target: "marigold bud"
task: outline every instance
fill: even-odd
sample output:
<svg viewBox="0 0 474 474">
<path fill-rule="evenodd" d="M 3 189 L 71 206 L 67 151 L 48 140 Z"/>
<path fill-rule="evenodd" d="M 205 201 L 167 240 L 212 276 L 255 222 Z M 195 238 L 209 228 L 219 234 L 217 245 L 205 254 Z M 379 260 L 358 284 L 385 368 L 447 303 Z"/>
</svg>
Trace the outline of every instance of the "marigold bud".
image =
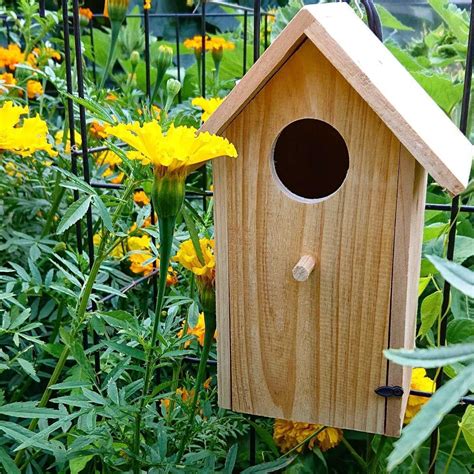
<svg viewBox="0 0 474 474">
<path fill-rule="evenodd" d="M 154 174 L 154 179 L 151 196 L 154 208 L 158 214 L 159 218 L 165 218 L 176 217 L 181 209 L 184 200 L 185 192 L 185 181 L 186 175 L 185 168 L 174 172 L 168 172 L 166 167 L 156 166 Z"/>
<path fill-rule="evenodd" d="M 130 57 L 130 62 L 133 68 L 136 68 L 140 60 L 140 55 L 138 51 L 135 50 L 131 52 Z"/>
<path fill-rule="evenodd" d="M 122 23 L 125 18 L 128 8 L 129 4 L 129 0 L 105 0 L 104 11 L 104 16 L 108 17 L 111 22 L 117 21 L 116 22 Z"/>
</svg>

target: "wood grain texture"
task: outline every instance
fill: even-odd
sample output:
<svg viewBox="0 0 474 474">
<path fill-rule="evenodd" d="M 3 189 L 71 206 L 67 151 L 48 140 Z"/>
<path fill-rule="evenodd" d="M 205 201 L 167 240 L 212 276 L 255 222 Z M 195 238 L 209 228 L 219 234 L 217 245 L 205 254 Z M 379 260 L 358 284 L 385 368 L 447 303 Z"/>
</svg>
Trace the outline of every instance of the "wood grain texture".
<svg viewBox="0 0 474 474">
<path fill-rule="evenodd" d="M 217 133 L 224 129 L 265 84 L 280 66 L 303 40 L 306 35 L 370 106 L 410 152 L 438 183 L 454 194 L 462 192 L 467 184 L 473 156 L 473 146 L 417 82 L 359 18 L 349 6 L 343 2 L 308 6 L 302 9 L 233 90 L 221 106 L 204 125 L 202 129 Z"/>
<path fill-rule="evenodd" d="M 236 145 L 239 155 L 238 160 L 220 160 L 215 163 L 216 223 L 219 353 L 221 373 L 218 380 L 226 385 L 220 394 L 220 403 L 237 411 L 378 433 L 385 431 L 385 400 L 374 393 L 375 388 L 387 382 L 387 364 L 382 352 L 388 345 L 395 215 L 398 187 L 399 141 L 367 104 L 309 40 L 287 61 L 222 134 Z M 306 204 L 287 197 L 272 175 L 270 158 L 274 140 L 287 124 L 305 116 L 327 121 L 341 133 L 349 149 L 350 165 L 346 181 L 332 197 L 320 203 Z M 317 265 L 306 282 L 298 283 L 292 277 L 291 271 L 300 255 L 315 255 Z"/>
<path fill-rule="evenodd" d="M 400 152 L 400 157 L 397 204 L 392 285 L 392 294 L 389 342 L 390 347 L 413 349 L 415 345 L 415 340 L 419 277 L 424 217 L 424 213 L 427 179 L 426 171 L 411 155 L 402 145 Z M 403 387 L 404 395 L 402 399 L 393 398 L 387 399 L 386 434 L 390 436 L 399 436 L 410 388 L 411 374 L 411 368 L 388 363 L 387 385 L 397 385 Z"/>
</svg>

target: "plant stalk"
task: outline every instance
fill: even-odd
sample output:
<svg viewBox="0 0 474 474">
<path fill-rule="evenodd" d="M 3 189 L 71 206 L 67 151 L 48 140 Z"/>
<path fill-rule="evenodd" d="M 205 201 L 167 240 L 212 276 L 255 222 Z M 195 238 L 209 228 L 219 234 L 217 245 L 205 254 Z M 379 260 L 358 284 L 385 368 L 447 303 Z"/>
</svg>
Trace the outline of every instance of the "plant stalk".
<svg viewBox="0 0 474 474">
<path fill-rule="evenodd" d="M 103 89 L 106 81 L 108 77 L 109 73 L 115 54 L 115 50 L 120 30 L 121 26 L 121 22 L 111 21 L 111 38 L 109 51 L 107 59 L 106 64 L 99 88 L 99 90 Z"/>
<path fill-rule="evenodd" d="M 205 311 L 205 331 L 204 342 L 199 364 L 190 411 L 188 421 L 185 430 L 184 436 L 182 437 L 176 460 L 176 464 L 180 462 L 182 457 L 195 422 L 195 414 L 200 394 L 204 380 L 209 354 L 216 328 L 216 318 L 215 311 Z"/>
<path fill-rule="evenodd" d="M 138 412 L 135 419 L 135 425 L 133 443 L 133 451 L 134 455 L 133 464 L 133 470 L 134 474 L 140 474 L 140 466 L 139 459 L 141 426 L 143 414 L 150 388 L 154 368 L 156 343 L 160 320 L 161 312 L 163 307 L 169 263 L 170 261 L 176 216 L 172 216 L 165 218 L 159 218 L 160 244 L 160 265 L 159 270 L 158 293 L 149 350 L 147 356 L 145 371 L 143 390 Z"/>
</svg>

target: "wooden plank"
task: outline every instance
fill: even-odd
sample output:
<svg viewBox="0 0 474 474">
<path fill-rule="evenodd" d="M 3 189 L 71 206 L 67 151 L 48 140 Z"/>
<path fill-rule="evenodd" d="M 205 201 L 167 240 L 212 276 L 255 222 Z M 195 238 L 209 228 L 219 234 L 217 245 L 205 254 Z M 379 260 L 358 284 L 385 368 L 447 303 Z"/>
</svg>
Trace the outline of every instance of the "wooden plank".
<svg viewBox="0 0 474 474">
<path fill-rule="evenodd" d="M 228 282 L 220 270 L 216 283 L 229 291 L 228 309 L 217 316 L 222 325 L 230 317 L 230 350 L 220 347 L 221 368 L 231 364 L 231 373 L 220 374 L 220 380 L 229 377 L 232 393 L 231 408 L 237 411 L 372 432 L 383 433 L 385 428 L 385 400 L 374 393 L 375 388 L 386 383 L 387 365 L 382 353 L 388 342 L 394 229 L 400 143 L 359 95 L 308 40 L 280 69 L 223 133 L 236 145 L 239 155 L 238 160 L 222 160 L 215 166 L 215 189 L 219 196 L 226 194 L 225 202 L 216 198 L 217 214 L 227 216 L 227 230 L 216 224 L 217 255 L 228 251 Z M 328 199 L 316 204 L 307 204 L 288 198 L 272 175 L 270 157 L 275 138 L 287 124 L 304 116 L 326 121 L 335 127 L 345 139 L 350 154 L 350 166 L 347 178 L 340 190 Z M 317 263 L 307 281 L 302 283 L 293 280 L 292 269 L 302 255 L 315 255 Z M 221 291 L 219 309 L 227 304 Z"/>
<path fill-rule="evenodd" d="M 404 147 L 401 146 L 398 188 L 392 283 L 392 293 L 389 347 L 414 349 L 415 341 L 418 289 L 423 229 L 427 174 L 423 168 Z M 399 436 L 410 388 L 411 368 L 388 363 L 387 385 L 394 385 L 401 386 L 405 392 L 402 399 L 391 398 L 387 400 L 386 434 L 390 436 Z"/>
<path fill-rule="evenodd" d="M 473 146 L 410 74 L 375 36 L 346 3 L 336 3 L 310 6 L 306 8 L 316 19 L 306 30 L 306 34 L 329 60 L 381 118 L 408 150 L 433 177 L 436 181 L 454 194 L 462 192 L 468 183 L 473 154 Z"/>
<path fill-rule="evenodd" d="M 220 281 L 216 288 L 217 333 L 218 352 L 224 356 L 218 358 L 218 368 L 217 372 L 218 382 L 218 401 L 220 406 L 227 409 L 231 409 L 231 387 L 230 336 L 229 303 L 229 290 L 228 279 L 229 269 L 228 258 L 229 254 L 227 230 L 227 193 L 222 187 L 217 186 L 214 193 L 215 202 L 219 202 L 219 206 L 215 206 L 214 218 L 216 227 L 220 229 L 220 244 L 215 253 L 216 261 L 216 278 Z M 221 160 L 215 160 L 213 163 L 214 174 L 220 174 L 225 173 L 225 168 Z"/>
</svg>

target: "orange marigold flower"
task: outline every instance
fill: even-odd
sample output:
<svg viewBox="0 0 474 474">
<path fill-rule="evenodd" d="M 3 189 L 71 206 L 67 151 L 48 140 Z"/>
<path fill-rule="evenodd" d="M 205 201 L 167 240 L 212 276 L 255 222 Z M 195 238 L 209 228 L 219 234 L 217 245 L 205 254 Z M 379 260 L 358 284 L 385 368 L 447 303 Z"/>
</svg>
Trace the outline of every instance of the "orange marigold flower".
<svg viewBox="0 0 474 474">
<path fill-rule="evenodd" d="M 89 131 L 92 136 L 98 139 L 102 139 L 107 137 L 107 135 L 105 131 L 105 126 L 100 123 L 96 121 L 92 121 L 90 126 Z"/>
<path fill-rule="evenodd" d="M 42 85 L 39 81 L 33 80 L 28 80 L 27 83 L 26 89 L 28 98 L 30 99 L 34 99 L 38 97 L 44 93 Z"/>
<path fill-rule="evenodd" d="M 192 328 L 188 325 L 187 335 L 192 335 L 196 337 L 200 345 L 202 346 L 204 345 L 205 327 L 205 322 L 204 313 L 201 312 L 198 317 L 198 320 L 195 326 Z M 178 333 L 179 338 L 183 337 L 184 333 L 184 321 L 183 324 L 183 328 Z M 187 348 L 191 344 L 191 340 L 185 341 L 184 347 Z M 215 340 L 217 337 L 217 331 L 214 335 Z"/>
<path fill-rule="evenodd" d="M 17 64 L 24 62 L 24 55 L 20 48 L 17 44 L 10 44 L 5 48 L 0 46 L 0 68 L 7 68 L 11 70 L 11 71 L 15 70 Z"/>
<path fill-rule="evenodd" d="M 81 8 L 83 7 L 79 8 L 79 14 L 82 20 L 83 17 L 86 21 L 87 19 L 87 24 L 93 17 L 93 12 L 88 8 Z"/>
<path fill-rule="evenodd" d="M 341 442 L 343 435 L 342 430 L 317 424 L 306 423 L 289 421 L 289 420 L 276 419 L 274 423 L 274 430 L 273 437 L 281 452 L 285 453 L 289 451 L 305 441 L 308 437 L 317 432 L 319 432 L 308 441 L 308 448 L 312 449 L 316 444 L 323 452 L 336 446 Z M 297 448 L 297 452 L 301 452 L 306 446 L 302 445 Z"/>
<path fill-rule="evenodd" d="M 135 204 L 139 205 L 141 207 L 145 206 L 151 203 L 149 198 L 143 190 L 139 190 L 134 192 L 133 201 L 134 199 Z"/>
<path fill-rule="evenodd" d="M 415 368 L 412 370 L 411 389 L 419 391 L 433 393 L 436 387 L 434 381 L 427 376 L 425 368 Z M 405 424 L 409 423 L 422 407 L 429 399 L 429 398 L 412 395 L 410 395 L 408 399 L 404 420 Z"/>
<path fill-rule="evenodd" d="M 8 73 L 6 72 L 2 74 L 0 74 L 0 94 L 7 92 L 14 86 L 18 83 L 17 82 L 12 73 Z"/>
<path fill-rule="evenodd" d="M 109 92 L 106 97 L 106 100 L 111 101 L 112 101 L 112 102 L 117 100 L 118 98 L 116 94 L 112 92 Z"/>
<path fill-rule="evenodd" d="M 142 252 L 140 253 L 132 253 L 129 257 L 130 265 L 130 269 L 133 273 L 138 274 L 149 275 L 153 270 L 152 254 L 149 252 Z"/>
</svg>

